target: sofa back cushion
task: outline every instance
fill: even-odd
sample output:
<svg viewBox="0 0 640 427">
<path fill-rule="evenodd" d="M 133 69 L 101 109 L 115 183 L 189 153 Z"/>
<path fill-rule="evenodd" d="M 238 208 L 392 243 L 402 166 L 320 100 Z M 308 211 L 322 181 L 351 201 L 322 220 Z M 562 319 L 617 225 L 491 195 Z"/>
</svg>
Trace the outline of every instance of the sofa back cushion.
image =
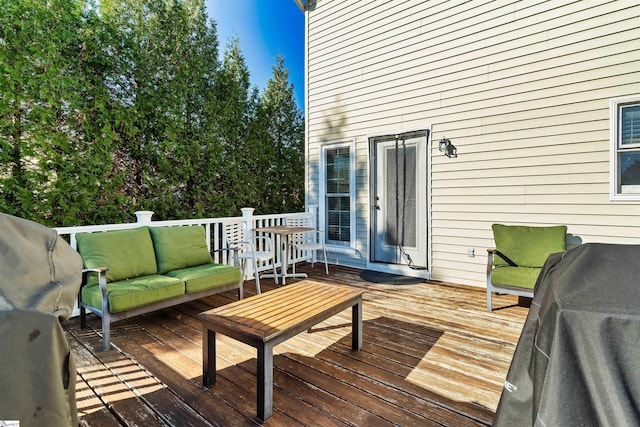
<svg viewBox="0 0 640 427">
<path fill-rule="evenodd" d="M 496 248 L 519 266 L 528 267 L 542 267 L 547 258 L 551 253 L 562 252 L 566 250 L 566 226 L 535 227 L 527 226 L 510 226 L 499 224 L 493 224 L 492 226 Z M 499 256 L 494 256 L 494 265 L 508 265 L 508 263 Z"/>
<path fill-rule="evenodd" d="M 83 260 L 85 267 L 90 268 L 107 267 L 107 282 L 113 282 L 157 273 L 156 259 L 148 226 L 131 229 L 103 232 L 81 233 L 76 235 L 77 246 Z"/>
<path fill-rule="evenodd" d="M 155 251 L 158 268 L 158 274 L 164 274 L 171 271 L 204 264 L 208 264 L 213 262 L 206 243 L 204 226 L 177 226 L 175 227 L 151 227 L 150 230 Z"/>
</svg>

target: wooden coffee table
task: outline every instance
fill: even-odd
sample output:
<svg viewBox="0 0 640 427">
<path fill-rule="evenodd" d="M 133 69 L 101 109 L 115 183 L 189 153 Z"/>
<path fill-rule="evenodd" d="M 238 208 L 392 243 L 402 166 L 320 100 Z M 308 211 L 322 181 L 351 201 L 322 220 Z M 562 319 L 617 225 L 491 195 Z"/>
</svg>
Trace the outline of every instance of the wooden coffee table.
<svg viewBox="0 0 640 427">
<path fill-rule="evenodd" d="M 257 417 L 264 422 L 271 417 L 273 409 L 273 347 L 352 306 L 352 348 L 359 351 L 362 346 L 362 292 L 345 287 L 305 281 L 283 287 L 225 305 L 199 314 L 203 327 L 203 383 L 206 388 L 216 382 L 216 357 L 215 334 L 220 333 L 257 348 Z"/>
</svg>

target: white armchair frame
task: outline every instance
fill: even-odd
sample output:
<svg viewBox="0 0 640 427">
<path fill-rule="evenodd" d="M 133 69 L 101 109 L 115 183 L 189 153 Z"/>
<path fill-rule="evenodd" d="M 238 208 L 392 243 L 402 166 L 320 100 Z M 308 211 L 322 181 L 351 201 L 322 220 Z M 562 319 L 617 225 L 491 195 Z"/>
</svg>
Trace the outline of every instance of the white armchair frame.
<svg viewBox="0 0 640 427">
<path fill-rule="evenodd" d="M 296 251 L 307 252 L 306 259 L 311 259 L 312 267 L 314 263 L 314 258 L 313 251 L 322 250 L 324 258 L 325 272 L 329 275 L 326 248 L 324 242 L 324 232 L 320 230 L 316 229 L 311 231 L 293 234 L 290 239 L 290 247 L 293 252 L 292 260 L 293 266 L 293 272 L 295 275 L 296 267 Z M 311 214 L 303 214 L 285 218 L 285 224 L 289 226 L 308 227 L 315 228 Z"/>
<path fill-rule="evenodd" d="M 246 279 L 246 261 L 251 259 L 253 267 L 256 284 L 256 293 L 261 294 L 260 281 L 260 275 L 258 269 L 258 263 L 271 261 L 276 285 L 278 282 L 274 257 L 273 242 L 271 238 L 267 236 L 253 236 L 248 233 L 246 222 L 240 221 L 238 222 L 228 222 L 224 224 L 224 238 L 227 248 L 233 249 L 236 254 L 234 258 L 240 260 L 242 272 L 243 280 Z"/>
</svg>

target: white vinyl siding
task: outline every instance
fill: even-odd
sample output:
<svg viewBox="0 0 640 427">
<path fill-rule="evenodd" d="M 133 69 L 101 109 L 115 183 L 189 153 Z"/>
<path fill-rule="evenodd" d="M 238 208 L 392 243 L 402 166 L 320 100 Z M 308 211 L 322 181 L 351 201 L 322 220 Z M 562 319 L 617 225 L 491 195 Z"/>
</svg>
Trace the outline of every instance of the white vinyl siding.
<svg viewBox="0 0 640 427">
<path fill-rule="evenodd" d="M 610 133 L 610 100 L 640 95 L 640 5 L 635 1 L 457 1 L 383 1 L 353 2 L 318 0 L 308 15 L 308 138 L 309 168 L 308 203 L 317 203 L 319 146 L 325 141 L 354 137 L 356 143 L 357 257 L 351 261 L 355 266 L 368 256 L 368 135 L 432 125 L 431 148 L 431 274 L 433 278 L 483 286 L 487 247 L 493 246 L 491 224 L 567 225 L 571 244 L 591 242 L 640 243 L 639 202 L 632 200 L 611 200 Z M 438 151 L 437 142 L 445 136 L 458 148 L 458 158 L 448 158 Z M 476 249 L 474 259 L 466 256 L 470 248 Z"/>
</svg>

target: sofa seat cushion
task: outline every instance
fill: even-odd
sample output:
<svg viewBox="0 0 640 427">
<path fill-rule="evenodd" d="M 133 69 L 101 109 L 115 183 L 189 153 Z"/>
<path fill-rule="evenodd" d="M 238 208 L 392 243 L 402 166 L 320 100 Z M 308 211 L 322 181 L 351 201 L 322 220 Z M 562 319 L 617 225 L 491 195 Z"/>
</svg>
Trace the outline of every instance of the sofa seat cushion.
<svg viewBox="0 0 640 427">
<path fill-rule="evenodd" d="M 86 268 L 108 267 L 106 275 L 107 282 L 113 282 L 141 276 L 156 274 L 157 268 L 153 245 L 148 227 L 144 226 L 132 229 L 102 232 L 76 234 L 78 248 Z M 94 275 L 90 275 L 90 284 L 98 283 Z"/>
<path fill-rule="evenodd" d="M 542 268 L 532 267 L 522 267 L 498 266 L 491 272 L 491 280 L 492 284 L 497 285 L 509 286 L 513 287 L 524 288 L 533 290 L 536 282 Z"/>
<path fill-rule="evenodd" d="M 237 283 L 241 280 L 241 271 L 239 267 L 234 266 L 211 263 L 168 272 L 167 276 L 178 278 L 186 282 L 186 293 L 191 293 L 222 286 Z"/>
<path fill-rule="evenodd" d="M 205 236 L 205 229 L 201 226 L 176 226 L 172 227 L 151 227 L 150 232 L 155 252 L 158 268 L 158 274 L 164 274 L 170 271 L 182 269 L 189 267 L 212 263 L 213 261 L 207 246 Z"/>
<path fill-rule="evenodd" d="M 144 306 L 149 304 L 183 295 L 185 292 L 185 286 L 184 281 L 179 278 L 153 274 L 125 280 L 108 283 L 107 287 L 109 295 L 109 312 L 116 313 Z M 91 286 L 85 286 L 82 290 L 82 296 L 83 302 L 101 310 L 101 295 L 99 285 L 93 285 Z"/>
</svg>

